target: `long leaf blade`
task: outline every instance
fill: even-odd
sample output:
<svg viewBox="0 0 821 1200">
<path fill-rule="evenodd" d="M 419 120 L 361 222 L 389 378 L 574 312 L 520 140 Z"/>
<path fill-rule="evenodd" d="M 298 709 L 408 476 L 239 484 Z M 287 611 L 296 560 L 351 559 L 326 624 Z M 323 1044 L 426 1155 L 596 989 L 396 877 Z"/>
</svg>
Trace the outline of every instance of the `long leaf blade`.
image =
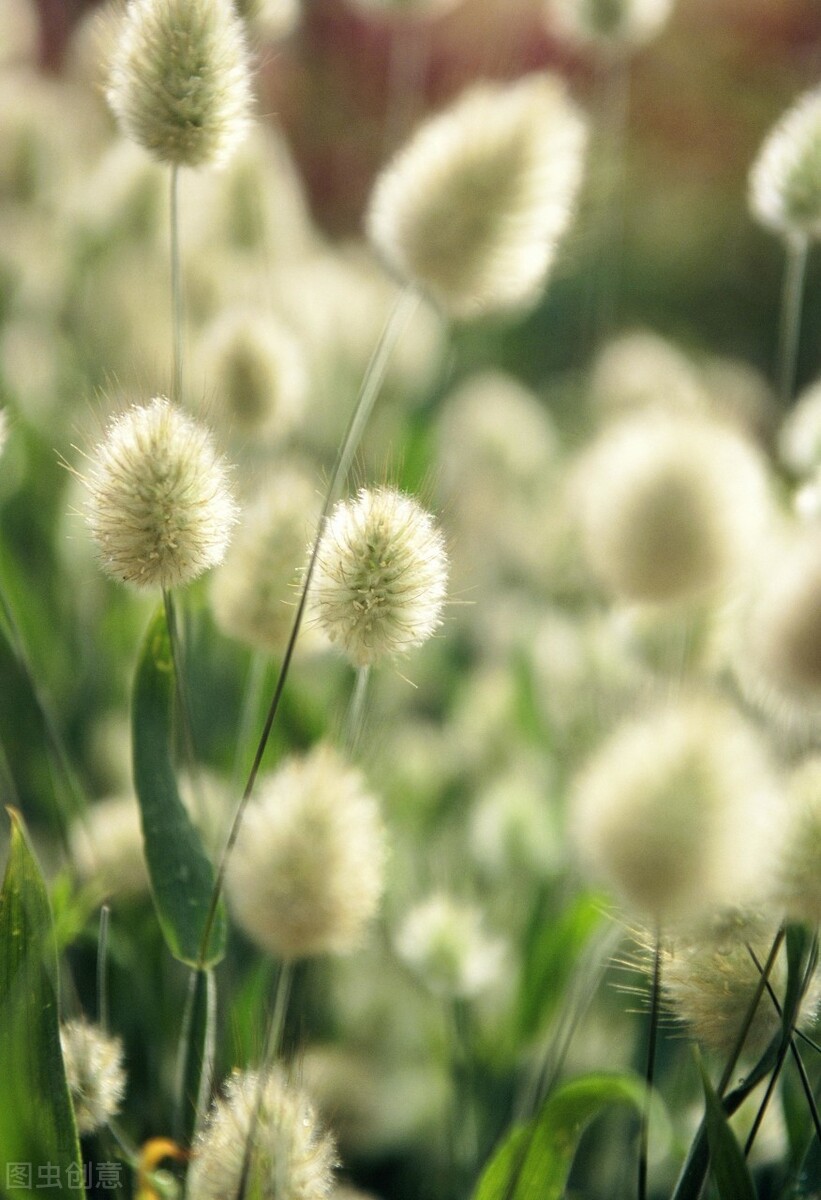
<svg viewBox="0 0 821 1200">
<path fill-rule="evenodd" d="M 59 1181 L 60 1195 L 73 1200 L 83 1200 L 81 1157 L 76 1124 L 68 1088 L 59 1036 L 58 991 L 58 968 L 50 908 L 42 875 L 26 840 L 21 817 L 10 809 L 12 824 L 10 852 L 0 897 L 0 1120 L 0 1139 L 7 1185 L 10 1178 L 15 1181 L 14 1200 L 41 1196 L 43 1180 Z"/>
<path fill-rule="evenodd" d="M 165 614 L 162 607 L 152 620 L 143 644 L 136 675 L 132 713 L 134 781 L 141 812 L 146 857 L 157 916 L 169 949 L 176 958 L 189 965 L 204 968 L 214 965 L 224 955 L 225 921 L 223 907 L 217 911 L 205 957 L 200 962 L 200 950 L 214 882 L 214 870 L 202 846 L 201 839 L 179 797 L 172 758 L 172 716 L 175 686 L 174 664 Z"/>
<path fill-rule="evenodd" d="M 702 1064 L 701 1066 L 702 1081 L 705 1097 L 705 1120 L 710 1153 L 711 1168 L 721 1200 L 756 1200 L 756 1192 L 746 1160 L 729 1124 L 723 1103 L 718 1097 Z"/>
<path fill-rule="evenodd" d="M 644 1081 L 629 1076 L 600 1074 L 570 1081 L 550 1096 L 532 1121 L 514 1128 L 487 1166 L 474 1193 L 473 1200 L 561 1200 L 580 1136 L 587 1124 L 606 1106 L 625 1103 L 640 1110 L 646 1093 Z"/>
</svg>

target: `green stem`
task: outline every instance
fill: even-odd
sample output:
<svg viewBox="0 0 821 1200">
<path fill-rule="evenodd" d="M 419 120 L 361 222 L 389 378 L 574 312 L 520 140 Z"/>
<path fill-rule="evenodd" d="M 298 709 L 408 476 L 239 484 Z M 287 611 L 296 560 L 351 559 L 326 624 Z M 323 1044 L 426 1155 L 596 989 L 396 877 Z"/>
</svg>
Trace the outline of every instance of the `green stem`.
<svg viewBox="0 0 821 1200">
<path fill-rule="evenodd" d="M 181 276 L 181 263 L 179 229 L 179 167 L 173 164 L 170 175 L 170 265 L 171 289 L 173 380 L 172 401 L 176 404 L 181 403 L 183 392 L 183 306 Z"/>
<path fill-rule="evenodd" d="M 778 358 L 778 376 L 779 396 L 784 409 L 791 403 L 795 386 L 804 282 L 808 252 L 808 239 L 803 236 L 789 239 L 787 243 L 786 258 L 781 305 Z"/>
<path fill-rule="evenodd" d="M 418 304 L 418 295 L 407 287 L 400 294 L 381 334 L 368 366 L 337 457 L 320 515 L 293 622 L 268 711 L 243 794 L 237 808 L 219 864 L 204 929 L 200 955 L 203 962 L 216 914 L 230 856 L 236 841 L 245 809 L 253 791 L 284 689 L 307 604 L 308 595 L 318 556 L 319 549 L 332 508 L 338 498 L 350 469 L 362 435 L 382 383 L 390 355 L 400 335 Z"/>
<path fill-rule="evenodd" d="M 196 816 L 204 828 L 207 816 L 198 776 L 193 730 L 192 716 L 185 676 L 185 660 L 174 598 L 170 590 L 164 589 L 162 594 L 175 680 L 175 695 L 184 763 L 187 770 Z"/>
<path fill-rule="evenodd" d="M 267 1028 L 262 1059 L 258 1075 L 256 1096 L 253 1115 L 245 1144 L 241 1176 L 236 1194 L 238 1200 L 245 1200 L 249 1187 L 256 1130 L 262 1105 L 265 1085 L 280 1051 L 284 1030 L 286 1012 L 293 978 L 293 962 L 284 960 L 281 965 L 277 981 L 273 1007 Z"/>
<path fill-rule="evenodd" d="M 110 905 L 104 904 L 101 909 L 99 927 L 97 961 L 97 993 L 98 1023 L 103 1032 L 107 1032 L 108 1022 L 107 968 L 110 915 Z"/>
<path fill-rule="evenodd" d="M 344 740 L 347 751 L 351 756 L 355 755 L 361 738 L 370 676 L 370 666 L 357 668 L 356 678 L 347 713 Z"/>
<path fill-rule="evenodd" d="M 821 1119 L 807 1071 L 797 1046 L 795 1033 L 799 1031 L 792 1030 L 789 1042 L 789 1047 L 798 1072 L 801 1084 L 807 1101 L 817 1138 L 821 1141 Z M 783 1009 L 768 979 L 766 989 L 769 997 L 779 1018 L 783 1016 Z M 759 973 L 764 971 L 753 948 L 748 945 L 747 949 Z M 749 1153 L 754 1135 L 752 1130 L 745 1151 L 745 1155 Z M 764 1104 L 760 1110 L 762 1120 L 764 1113 Z M 757 1131 L 760 1119 L 753 1128 Z"/>
<path fill-rule="evenodd" d="M 645 1077 L 647 1092 L 641 1118 L 638 1169 L 637 1194 L 639 1200 L 646 1200 L 647 1191 L 649 1148 L 649 1127 L 652 1089 L 654 1084 L 656 1051 L 659 1021 L 660 999 L 661 949 L 660 932 L 656 930 L 653 964 L 652 986 Z"/>
</svg>

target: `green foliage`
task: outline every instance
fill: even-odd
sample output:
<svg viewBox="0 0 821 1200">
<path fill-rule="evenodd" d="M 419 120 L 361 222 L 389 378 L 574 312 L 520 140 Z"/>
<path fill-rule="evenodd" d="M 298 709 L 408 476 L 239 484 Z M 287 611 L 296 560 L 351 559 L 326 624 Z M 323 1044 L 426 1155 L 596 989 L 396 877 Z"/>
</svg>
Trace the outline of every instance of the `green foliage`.
<svg viewBox="0 0 821 1200">
<path fill-rule="evenodd" d="M 747 1162 L 729 1124 L 724 1106 L 718 1097 L 702 1064 L 701 1072 L 706 1104 L 706 1126 L 711 1158 L 711 1170 L 718 1189 L 720 1200 L 755 1200 L 756 1192 Z"/>
<path fill-rule="evenodd" d="M 59 1037 L 59 986 L 51 914 L 42 874 L 26 840 L 21 817 L 9 809 L 12 821 L 11 847 L 0 899 L 0 1140 L 4 1162 L 30 1164 L 33 1187 L 15 1189 L 15 1200 L 41 1195 L 36 1186 L 40 1168 L 57 1170 L 62 1186 L 60 1194 L 70 1200 L 81 1200 L 84 1195 L 77 1130 L 66 1079 Z"/>
<path fill-rule="evenodd" d="M 175 695 L 175 670 L 165 612 L 160 608 L 149 626 L 139 659 L 135 683 L 132 719 L 134 780 L 141 811 L 146 856 L 157 915 L 171 954 L 191 966 L 211 967 L 223 957 L 225 940 L 225 920 L 222 908 L 218 909 L 205 953 L 200 955 L 214 884 L 214 872 L 202 846 L 201 840 L 180 798 L 177 787 L 172 756 L 172 714 Z"/>
<path fill-rule="evenodd" d="M 473 1195 L 473 1200 L 561 1200 L 580 1136 L 587 1124 L 606 1107 L 615 1104 L 626 1104 L 640 1110 L 644 1101 L 645 1087 L 641 1080 L 627 1076 L 600 1074 L 573 1080 L 548 1097 L 537 1116 L 526 1124 L 515 1127 L 488 1164 Z"/>
</svg>

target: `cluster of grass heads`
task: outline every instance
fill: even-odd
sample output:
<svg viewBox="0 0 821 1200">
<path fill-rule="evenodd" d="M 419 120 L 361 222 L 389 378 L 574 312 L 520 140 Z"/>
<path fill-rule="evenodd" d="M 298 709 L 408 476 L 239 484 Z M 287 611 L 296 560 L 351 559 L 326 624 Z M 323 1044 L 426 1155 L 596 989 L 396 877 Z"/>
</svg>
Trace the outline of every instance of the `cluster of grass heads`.
<svg viewBox="0 0 821 1200">
<path fill-rule="evenodd" d="M 415 130 L 375 182 L 360 240 L 333 243 L 314 225 L 295 164 L 276 122 L 253 115 L 256 65 L 306 15 L 277 0 L 139 0 L 103 7 L 75 31 L 60 78 L 36 70 L 33 10 L 18 0 L 0 18 L 0 671 L 0 783 L 9 818 L 0 824 L 0 1195 L 26 1200 L 43 1194 L 298 1200 L 481 1200 L 814 1197 L 821 1179 L 817 943 L 821 906 L 821 384 L 794 398 L 809 258 L 821 232 L 821 93 L 807 93 L 777 126 L 753 169 L 749 208 L 787 250 L 773 382 L 713 344 L 686 349 L 649 330 L 621 329 L 613 311 L 616 251 L 590 272 L 573 245 L 621 239 L 627 111 L 586 114 L 557 73 L 539 72 L 502 84 L 478 81 Z M 659 0 L 550 0 L 539 19 L 599 64 L 610 99 L 624 96 L 634 53 L 650 54 L 672 6 Z M 565 294 L 592 304 L 599 340 L 585 370 L 533 383 L 519 331 L 557 273 Z M 357 2 L 365 22 L 386 23 L 398 48 L 458 5 Z"/>
</svg>

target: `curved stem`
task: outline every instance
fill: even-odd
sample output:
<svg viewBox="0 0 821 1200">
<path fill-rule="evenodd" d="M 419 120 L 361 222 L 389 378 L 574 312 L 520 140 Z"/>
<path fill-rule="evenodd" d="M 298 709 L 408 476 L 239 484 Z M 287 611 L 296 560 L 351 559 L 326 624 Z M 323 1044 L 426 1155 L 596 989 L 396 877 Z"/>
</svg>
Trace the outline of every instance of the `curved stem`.
<svg viewBox="0 0 821 1200">
<path fill-rule="evenodd" d="M 788 240 L 781 304 L 778 357 L 778 378 L 779 396 L 783 406 L 788 406 L 792 399 L 795 386 L 804 282 L 808 252 L 808 242 L 806 236 Z"/>
<path fill-rule="evenodd" d="M 383 329 L 366 371 L 357 401 L 352 412 L 327 489 L 291 629 L 269 708 L 243 794 L 237 808 L 219 864 L 201 942 L 200 959 L 204 961 L 226 873 L 228 861 L 238 836 L 243 814 L 252 793 L 282 696 L 307 605 L 308 595 L 323 535 L 333 506 L 346 479 L 383 380 L 390 354 L 418 303 L 418 295 L 409 287 L 401 292 Z"/>
</svg>

